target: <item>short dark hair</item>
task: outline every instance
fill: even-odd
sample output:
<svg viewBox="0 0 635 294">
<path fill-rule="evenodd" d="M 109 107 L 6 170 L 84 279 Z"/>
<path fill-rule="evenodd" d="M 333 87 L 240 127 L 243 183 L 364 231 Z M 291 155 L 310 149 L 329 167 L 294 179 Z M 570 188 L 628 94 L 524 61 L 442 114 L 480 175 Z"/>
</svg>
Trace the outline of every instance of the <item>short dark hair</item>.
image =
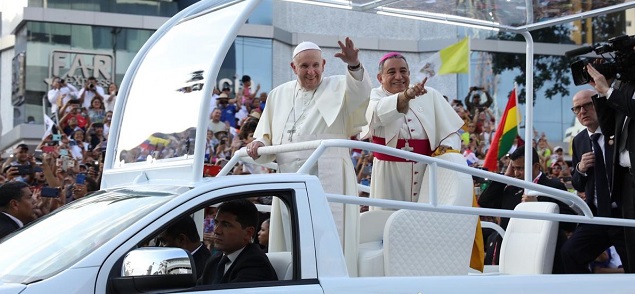
<svg viewBox="0 0 635 294">
<path fill-rule="evenodd" d="M 382 60 L 381 61 L 379 64 L 378 71 L 380 74 L 383 73 L 383 68 L 386 61 L 390 59 L 398 58 L 402 59 L 406 62 L 406 66 L 407 66 L 409 70 L 409 66 L 407 61 L 405 57 L 401 54 L 395 54 Z"/>
<path fill-rule="evenodd" d="M 95 122 L 97 123 L 93 123 L 91 127 L 94 128 L 102 128 L 104 127 L 103 123 L 101 123 Z"/>
<path fill-rule="evenodd" d="M 165 231 L 165 234 L 172 237 L 176 237 L 180 234 L 184 234 L 191 242 L 200 242 L 200 237 L 197 230 L 194 220 L 189 216 L 184 216 L 179 219 L 168 227 Z"/>
<path fill-rule="evenodd" d="M 522 146 L 518 146 L 509 156 L 511 160 L 516 160 L 521 157 L 525 157 L 525 149 L 524 145 Z M 539 163 L 539 158 L 537 152 L 535 148 L 532 148 L 532 164 Z"/>
<path fill-rule="evenodd" d="M 88 76 L 88 80 L 97 80 L 94 76 L 90 76 L 89 78 Z"/>
<path fill-rule="evenodd" d="M 243 75 L 241 79 L 242 82 L 245 83 L 243 82 L 247 82 L 251 81 L 251 77 L 248 75 Z"/>
<path fill-rule="evenodd" d="M 81 104 L 80 100 L 78 99 L 72 99 L 67 102 L 69 104 Z"/>
<path fill-rule="evenodd" d="M 0 207 L 6 207 L 11 200 L 20 200 L 22 197 L 22 189 L 30 187 L 26 183 L 18 181 L 14 181 L 3 184 L 5 185 L 0 186 Z"/>
<path fill-rule="evenodd" d="M 16 146 L 18 147 L 15 148 L 20 149 L 26 149 L 27 151 L 29 150 L 28 145 L 27 145 L 23 143 L 20 144 Z"/>
<path fill-rule="evenodd" d="M 251 227 L 257 228 L 258 222 L 258 211 L 256 207 L 253 203 L 246 199 L 235 199 L 237 200 L 226 201 L 219 205 L 218 209 L 218 213 L 230 213 L 236 215 L 236 220 L 240 223 L 242 228 Z"/>
</svg>

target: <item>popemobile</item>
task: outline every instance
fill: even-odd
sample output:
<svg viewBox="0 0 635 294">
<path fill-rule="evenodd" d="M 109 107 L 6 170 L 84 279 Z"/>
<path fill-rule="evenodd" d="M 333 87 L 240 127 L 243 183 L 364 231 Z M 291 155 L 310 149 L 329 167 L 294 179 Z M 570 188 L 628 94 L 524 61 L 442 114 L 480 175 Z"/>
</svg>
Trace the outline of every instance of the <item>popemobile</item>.
<svg viewBox="0 0 635 294">
<path fill-rule="evenodd" d="M 132 62 L 121 85 L 108 140 L 101 191 L 72 202 L 0 241 L 0 293 L 22 294 L 53 293 L 450 293 L 633 293 L 635 288 L 631 274 L 609 275 L 551 275 L 558 222 L 587 223 L 635 227 L 634 220 L 594 217 L 584 201 L 570 193 L 468 167 L 462 156 L 450 153 L 434 158 L 380 145 L 339 139 L 288 144 L 257 149 L 260 155 L 302 150 L 314 151 L 297 173 L 284 173 L 236 176 L 230 175 L 230 168 L 241 160 L 253 163 L 245 150 L 240 150 L 215 177 L 203 177 L 206 134 L 210 101 L 204 93 L 211 93 L 223 60 L 240 29 L 259 2 L 255 0 L 208 0 L 192 5 L 169 20 L 148 41 Z M 269 196 L 274 205 L 256 205 L 257 209 L 271 214 L 267 257 L 277 276 L 277 280 L 213 284 L 197 283 L 197 274 L 192 255 L 184 249 L 151 246 L 161 232 L 182 217 L 193 216 L 201 233 L 205 210 L 233 200 Z M 428 164 L 419 203 L 326 194 L 319 179 L 310 173 L 311 168 L 329 147 L 365 149 Z M 523 203 L 513 211 L 472 207 L 472 175 L 503 182 L 560 200 L 574 209 L 579 215 L 560 215 L 555 204 L 548 202 Z M 482 224 L 497 229 L 503 237 L 499 266 L 486 266 L 483 271 L 469 268 L 480 214 L 511 218 L 506 232 L 493 224 Z M 156 152 L 137 153 L 144 141 L 169 146 L 174 149 L 167 157 Z M 329 203 L 344 203 L 344 232 L 339 232 Z M 360 213 L 359 205 L 387 208 Z"/>
</svg>

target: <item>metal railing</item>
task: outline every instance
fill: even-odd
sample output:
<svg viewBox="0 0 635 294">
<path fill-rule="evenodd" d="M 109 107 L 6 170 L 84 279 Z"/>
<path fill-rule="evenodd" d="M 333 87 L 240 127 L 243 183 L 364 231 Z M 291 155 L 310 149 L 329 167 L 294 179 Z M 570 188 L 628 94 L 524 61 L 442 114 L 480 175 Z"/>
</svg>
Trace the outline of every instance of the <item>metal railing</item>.
<svg viewBox="0 0 635 294">
<path fill-rule="evenodd" d="M 416 203 L 393 200 L 346 196 L 346 195 L 327 194 L 328 201 L 340 203 L 373 206 L 395 209 L 404 209 L 475 215 L 483 215 L 503 217 L 513 217 L 531 219 L 538 219 L 578 223 L 589 223 L 607 225 L 635 227 L 635 220 L 599 217 L 594 217 L 590 208 L 580 197 L 569 192 L 525 181 L 467 166 L 394 148 L 367 142 L 339 139 L 322 140 L 263 147 L 258 148 L 258 155 L 268 155 L 280 153 L 315 149 L 296 173 L 307 174 L 327 148 L 342 148 L 359 149 L 383 153 L 413 161 L 422 162 L 428 165 L 426 172 L 430 173 L 429 198 L 429 203 Z M 439 167 L 460 172 L 474 176 L 485 178 L 526 189 L 526 193 L 534 195 L 538 194 L 563 202 L 580 215 L 555 214 L 532 212 L 520 212 L 511 210 L 439 205 L 438 201 L 436 180 Z M 232 168 L 244 157 L 248 157 L 244 147 L 238 151 L 219 173 L 218 176 L 228 175 Z"/>
</svg>

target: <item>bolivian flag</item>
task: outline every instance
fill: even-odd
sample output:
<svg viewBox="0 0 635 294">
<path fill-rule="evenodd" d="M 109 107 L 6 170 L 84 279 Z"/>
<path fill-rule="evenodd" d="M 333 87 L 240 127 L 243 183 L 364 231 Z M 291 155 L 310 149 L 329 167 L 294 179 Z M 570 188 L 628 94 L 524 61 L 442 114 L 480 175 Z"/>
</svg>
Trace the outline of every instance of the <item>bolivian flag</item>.
<svg viewBox="0 0 635 294">
<path fill-rule="evenodd" d="M 485 158 L 483 166 L 492 172 L 496 172 L 498 167 L 498 160 L 502 157 L 507 154 L 513 144 L 514 139 L 518 136 L 519 114 L 517 106 L 517 98 L 515 87 L 510 95 L 504 112 L 497 128 L 495 134 Z"/>
</svg>

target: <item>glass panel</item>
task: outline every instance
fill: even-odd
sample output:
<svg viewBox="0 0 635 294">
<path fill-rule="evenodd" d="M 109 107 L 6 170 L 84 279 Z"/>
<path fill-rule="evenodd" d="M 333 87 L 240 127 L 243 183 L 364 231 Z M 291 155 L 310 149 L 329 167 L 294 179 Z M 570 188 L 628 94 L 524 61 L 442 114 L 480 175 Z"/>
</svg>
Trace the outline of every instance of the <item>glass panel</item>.
<svg viewBox="0 0 635 294">
<path fill-rule="evenodd" d="M 238 4 L 185 21 L 170 29 L 148 52 L 136 73 L 127 98 L 115 160 L 126 163 L 146 160 L 149 155 L 156 159 L 180 157 L 186 159 L 194 153 L 194 141 L 199 109 L 206 96 L 202 91 L 204 84 L 210 73 L 205 72 L 210 68 L 215 56 L 214 52 L 218 52 L 220 45 L 218 40 L 222 40 L 227 30 L 213 28 L 232 23 L 244 9 L 245 2 Z"/>
<path fill-rule="evenodd" d="M 104 12 L 143 15 L 170 17 L 174 15 L 178 12 L 178 1 L 166 0 L 149 0 L 141 1 L 119 0 L 85 0 L 81 1 L 71 0 L 28 0 L 29 7 L 40 7 L 62 9 Z"/>
<path fill-rule="evenodd" d="M 515 27 L 533 23 L 538 23 L 562 17 L 625 3 L 625 0 L 601 1 L 559 0 L 527 1 L 523 0 L 465 1 L 450 1 L 430 0 L 426 1 L 412 0 L 393 1 L 389 0 L 384 2 L 389 3 L 381 8 L 406 10 L 421 12 L 453 15 L 502 25 Z M 376 0 L 351 0 L 354 6 L 369 4 L 375 4 Z M 349 1 L 339 0 L 323 1 L 333 4 L 340 3 L 346 7 Z M 530 15 L 528 22 L 527 17 L 528 10 Z M 532 3 L 529 8 L 526 3 Z"/>
<path fill-rule="evenodd" d="M 64 209 L 60 209 L 31 225 L 14 236 L 0 244 L 0 251 L 12 253 L 0 255 L 0 281 L 11 283 L 28 283 L 49 277 L 65 269 L 112 239 L 132 224 L 165 203 L 187 190 L 186 188 L 164 186 L 147 188 L 143 191 L 124 189 L 107 192 L 100 192 L 73 202 Z M 63 224 L 64 230 L 60 230 L 60 224 Z"/>
</svg>

